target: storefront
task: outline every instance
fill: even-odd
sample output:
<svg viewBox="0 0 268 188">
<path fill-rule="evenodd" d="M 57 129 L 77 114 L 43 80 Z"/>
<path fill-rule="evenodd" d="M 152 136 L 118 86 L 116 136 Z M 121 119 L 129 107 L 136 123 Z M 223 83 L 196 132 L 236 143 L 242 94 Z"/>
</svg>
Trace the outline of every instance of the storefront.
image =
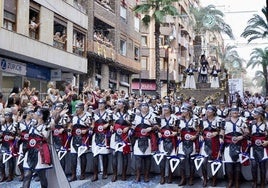
<svg viewBox="0 0 268 188">
<path fill-rule="evenodd" d="M 143 95 L 143 94 L 150 95 L 155 95 L 156 93 L 156 85 L 155 81 L 143 81 L 141 82 L 137 81 L 133 81 L 131 86 L 132 92 L 135 92 L 136 94 Z"/>
</svg>

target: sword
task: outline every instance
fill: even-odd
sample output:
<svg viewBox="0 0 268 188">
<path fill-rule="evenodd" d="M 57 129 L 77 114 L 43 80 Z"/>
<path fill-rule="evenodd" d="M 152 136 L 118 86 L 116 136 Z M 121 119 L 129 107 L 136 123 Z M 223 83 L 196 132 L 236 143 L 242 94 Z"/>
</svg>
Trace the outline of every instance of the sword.
<svg viewBox="0 0 268 188">
<path fill-rule="evenodd" d="M 224 144 L 220 144 L 220 147 L 217 158 L 211 163 L 211 167 L 212 175 L 213 177 L 218 171 L 222 165 L 222 161 L 219 159 L 221 155 L 221 153 L 220 153 L 222 149 L 223 145 Z"/>
<path fill-rule="evenodd" d="M 67 148 L 66 148 L 69 141 L 71 137 L 72 136 L 68 136 L 66 141 L 65 142 L 64 146 L 61 147 L 57 154 L 58 154 L 59 160 L 63 160 L 62 159 L 67 153 Z"/>
</svg>

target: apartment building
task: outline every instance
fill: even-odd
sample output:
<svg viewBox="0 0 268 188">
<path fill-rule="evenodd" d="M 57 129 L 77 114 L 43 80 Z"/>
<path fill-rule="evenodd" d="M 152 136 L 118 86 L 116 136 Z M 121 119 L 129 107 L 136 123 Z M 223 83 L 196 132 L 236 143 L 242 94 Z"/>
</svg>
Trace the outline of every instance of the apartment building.
<svg viewBox="0 0 268 188">
<path fill-rule="evenodd" d="M 31 87 L 38 89 L 41 93 L 45 93 L 47 88 L 47 83 L 51 80 L 61 84 L 65 81 L 78 83 L 79 75 L 87 73 L 87 45 L 88 17 L 86 13 L 87 6 L 82 6 L 75 0 L 0 0 L 0 59 L 1 63 L 0 76 L 0 90 L 4 93 L 9 93 L 13 87 L 22 87 L 22 83 L 26 79 L 31 81 Z"/>
<path fill-rule="evenodd" d="M 130 0 L 94 0 L 92 1 L 88 1 L 88 17 L 89 21 L 88 30 L 88 74 L 82 78 L 86 80 L 89 78 L 93 81 L 93 85 L 103 89 L 122 90 L 128 93 L 131 91 L 131 76 L 140 72 L 141 65 L 140 62 L 140 43 L 141 39 L 140 30 L 140 20 L 138 16 L 133 13 L 132 8 L 136 5 L 136 1 Z"/>
<path fill-rule="evenodd" d="M 193 45 L 194 35 L 191 23 L 191 17 L 189 7 L 195 3 L 198 4 L 200 3 L 196 0 L 182 0 L 173 4 L 177 9 L 180 16 L 175 17 L 169 16 L 165 17 L 165 22 L 161 24 L 160 33 L 161 31 L 160 48 L 160 59 L 161 81 L 162 85 L 161 92 L 161 96 L 167 95 L 167 92 L 176 92 L 176 90 L 181 84 L 183 77 L 182 73 L 185 68 L 188 67 L 189 63 L 193 61 Z M 155 80 L 155 46 L 154 25 L 155 24 L 151 23 L 148 28 L 142 27 L 141 32 L 142 37 L 141 44 L 142 45 L 141 52 L 141 74 L 135 76 L 133 79 L 132 89 L 137 92 L 148 94 L 155 94 L 156 85 Z"/>
</svg>

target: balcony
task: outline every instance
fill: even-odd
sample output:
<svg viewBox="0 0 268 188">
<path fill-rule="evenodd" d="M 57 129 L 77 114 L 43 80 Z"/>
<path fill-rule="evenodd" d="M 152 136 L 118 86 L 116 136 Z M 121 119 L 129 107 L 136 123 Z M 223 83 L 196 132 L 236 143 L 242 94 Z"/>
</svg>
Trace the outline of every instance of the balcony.
<svg viewBox="0 0 268 188">
<path fill-rule="evenodd" d="M 65 72 L 71 72 L 80 74 L 87 72 L 87 59 L 65 51 L 56 48 L 50 45 L 30 38 L 20 34 L 16 33 L 0 28 L 0 36 L 1 40 L 0 47 L 0 51 L 10 57 L 16 58 L 28 62 L 33 62 L 39 65 L 44 65 L 53 69 L 60 69 Z"/>
<path fill-rule="evenodd" d="M 94 41 L 94 53 L 98 54 L 98 55 L 108 59 L 113 59 L 111 60 L 115 61 L 115 51 L 112 46 L 108 46 L 105 44 L 100 43 L 96 41 Z"/>
</svg>

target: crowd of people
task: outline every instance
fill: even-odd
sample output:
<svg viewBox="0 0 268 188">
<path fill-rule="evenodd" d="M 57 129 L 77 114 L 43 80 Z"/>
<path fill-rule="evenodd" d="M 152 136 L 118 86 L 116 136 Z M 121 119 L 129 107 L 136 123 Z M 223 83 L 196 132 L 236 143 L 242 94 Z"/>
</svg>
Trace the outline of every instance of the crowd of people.
<svg viewBox="0 0 268 188">
<path fill-rule="evenodd" d="M 103 90 L 97 87 L 93 88 L 89 85 L 85 85 L 81 94 L 77 88 L 68 83 L 62 96 L 53 83 L 48 84 L 47 97 L 43 101 L 38 98 L 38 91 L 32 88 L 29 81 L 25 81 L 22 91 L 11 93 L 5 102 L 1 95 L 1 122 L 0 126 L 1 152 L 0 157 L 1 161 L 0 168 L 1 175 L 0 182 L 6 181 L 11 182 L 15 175 L 14 171 L 16 164 L 20 171 L 23 188 L 29 188 L 33 174 L 37 173 L 42 188 L 48 187 L 47 169 L 53 168 L 51 146 L 57 151 L 60 162 L 64 171 L 66 166 L 66 155 L 70 156 L 71 175 L 69 181 L 77 181 L 77 161 L 80 160 L 81 173 L 79 179 L 84 181 L 87 170 L 87 163 L 92 163 L 93 171 L 92 182 L 98 180 L 99 166 L 103 168 L 102 179 L 108 179 L 108 165 L 112 164 L 112 182 L 118 181 L 118 166 L 122 167 L 121 180 L 127 181 L 127 171 L 130 157 L 135 161 L 135 181 L 140 182 L 143 176 L 144 182 L 149 182 L 151 165 L 154 159 L 160 170 L 160 184 L 170 183 L 174 180 L 173 176 L 180 176 L 179 185 L 194 185 L 194 174 L 200 168 L 202 172 L 203 186 L 205 187 L 209 184 L 216 187 L 218 178 L 219 166 L 225 169 L 228 180 L 227 187 L 240 187 L 241 166 L 246 165 L 251 165 L 252 181 L 252 187 L 257 187 L 258 179 L 262 188 L 266 186 L 266 170 L 265 165 L 268 153 L 268 99 L 263 97 L 260 101 L 260 95 L 251 96 L 249 92 L 245 92 L 245 98 L 239 100 L 235 98 L 229 103 L 223 99 L 216 101 L 208 101 L 203 105 L 190 96 L 188 98 L 167 96 L 161 98 L 145 95 L 139 96 L 133 93 L 129 94 L 123 91 Z M 89 151 L 93 154 L 93 160 L 88 160 L 86 156 Z M 212 176 L 208 175 L 211 167 Z M 178 167 L 179 174 L 174 173 Z M 258 168 L 261 172 L 258 178 Z M 7 175 L 5 168 L 9 169 Z M 98 160 L 101 155 L 103 160 Z M 110 162 L 108 156 L 112 156 Z M 208 182 L 211 178 L 212 182 Z"/>
</svg>

